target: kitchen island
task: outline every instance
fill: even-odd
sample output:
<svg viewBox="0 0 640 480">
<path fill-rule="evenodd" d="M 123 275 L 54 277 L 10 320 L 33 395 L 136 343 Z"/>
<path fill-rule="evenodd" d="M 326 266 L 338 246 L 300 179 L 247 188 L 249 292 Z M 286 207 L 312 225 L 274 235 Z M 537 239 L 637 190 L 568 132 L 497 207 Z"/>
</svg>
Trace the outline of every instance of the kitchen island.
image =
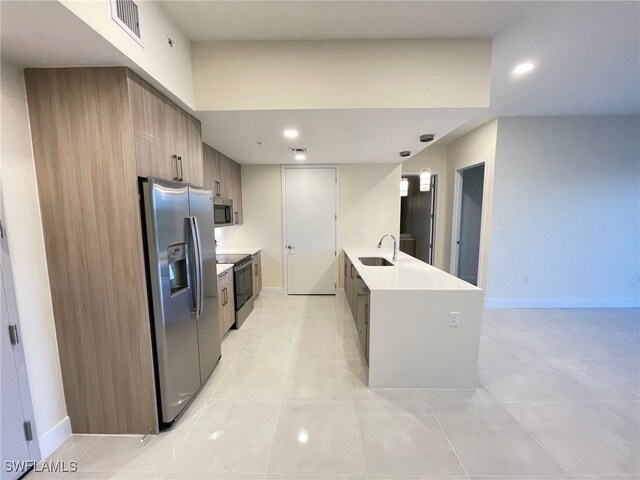
<svg viewBox="0 0 640 480">
<path fill-rule="evenodd" d="M 345 270 L 345 287 L 359 277 L 369 290 L 367 333 L 361 337 L 367 345 L 362 345 L 369 355 L 369 388 L 476 388 L 478 378 L 478 357 L 483 296 L 483 290 L 400 251 L 396 262 L 392 262 L 393 252 L 388 248 L 345 248 L 345 263 L 353 272 Z M 360 258 L 382 258 L 393 265 L 381 266 L 365 265 Z M 356 303 L 362 308 L 363 300 Z"/>
</svg>

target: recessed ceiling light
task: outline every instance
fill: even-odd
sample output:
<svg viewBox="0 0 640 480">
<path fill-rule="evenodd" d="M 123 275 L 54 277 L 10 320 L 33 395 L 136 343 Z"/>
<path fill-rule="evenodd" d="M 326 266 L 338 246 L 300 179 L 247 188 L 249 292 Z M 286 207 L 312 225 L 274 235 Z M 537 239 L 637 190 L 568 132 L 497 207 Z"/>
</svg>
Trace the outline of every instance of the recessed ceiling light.
<svg viewBox="0 0 640 480">
<path fill-rule="evenodd" d="M 518 65 L 513 69 L 513 73 L 519 75 L 527 73 L 534 69 L 535 65 L 532 63 L 527 62 Z"/>
<path fill-rule="evenodd" d="M 283 135 L 288 138 L 296 138 L 299 136 L 299 132 L 297 130 L 293 129 L 288 129 L 283 132 Z"/>
<path fill-rule="evenodd" d="M 294 156 L 295 160 L 302 161 L 306 159 L 306 155 L 302 153 L 299 153 Z"/>
</svg>

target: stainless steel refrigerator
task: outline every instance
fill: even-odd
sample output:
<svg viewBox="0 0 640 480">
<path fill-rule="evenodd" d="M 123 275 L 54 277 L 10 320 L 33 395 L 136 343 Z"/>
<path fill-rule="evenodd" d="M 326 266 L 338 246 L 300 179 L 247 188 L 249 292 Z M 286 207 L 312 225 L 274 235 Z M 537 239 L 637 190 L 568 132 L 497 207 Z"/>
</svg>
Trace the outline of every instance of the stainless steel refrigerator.
<svg viewBox="0 0 640 480">
<path fill-rule="evenodd" d="M 215 367 L 221 355 L 218 312 L 217 281 L 212 192 L 180 183 L 150 178 L 140 180 L 151 318 L 160 424 L 171 424 L 205 382 Z"/>
</svg>

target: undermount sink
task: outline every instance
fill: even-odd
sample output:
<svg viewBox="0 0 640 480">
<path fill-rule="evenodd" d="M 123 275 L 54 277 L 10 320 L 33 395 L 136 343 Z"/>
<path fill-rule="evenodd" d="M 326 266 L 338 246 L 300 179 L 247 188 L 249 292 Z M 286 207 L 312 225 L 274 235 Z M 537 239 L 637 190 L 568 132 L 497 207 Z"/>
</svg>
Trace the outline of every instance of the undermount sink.
<svg viewBox="0 0 640 480">
<path fill-rule="evenodd" d="M 360 257 L 358 258 L 361 263 L 366 266 L 392 266 L 395 265 L 384 258 L 380 257 Z"/>
</svg>

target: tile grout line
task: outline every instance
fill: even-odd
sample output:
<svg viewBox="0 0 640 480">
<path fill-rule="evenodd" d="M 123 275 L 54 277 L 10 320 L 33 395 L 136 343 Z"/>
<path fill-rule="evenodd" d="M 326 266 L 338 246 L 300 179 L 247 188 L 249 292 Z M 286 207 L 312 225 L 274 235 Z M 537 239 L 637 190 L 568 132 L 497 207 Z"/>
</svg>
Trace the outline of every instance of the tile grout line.
<svg viewBox="0 0 640 480">
<path fill-rule="evenodd" d="M 421 391 L 421 395 L 424 397 L 428 407 L 435 420 L 453 452 L 461 467 L 468 480 L 470 480 L 470 475 L 467 470 L 464 464 L 460 458 L 457 452 L 445 431 L 432 407 L 431 402 L 428 401 Z"/>
<path fill-rule="evenodd" d="M 265 468 L 264 476 L 265 480 L 269 471 L 269 467 L 271 462 L 275 440 L 276 436 L 281 413 L 282 409 L 285 392 L 291 369 L 292 363 L 290 358 L 289 363 L 287 370 L 287 374 L 284 383 L 279 404 L 278 411 L 276 418 L 275 424 L 267 461 Z"/>
<path fill-rule="evenodd" d="M 350 387 L 352 398 L 351 402 L 356 418 L 358 426 L 359 436 L 363 450 L 364 466 L 364 475 L 366 479 L 369 479 L 369 471 L 367 459 L 367 452 L 365 446 L 364 436 L 360 417 L 357 411 L 357 403 L 355 398 L 355 394 L 353 382 L 353 377 L 349 363 L 347 348 L 345 341 L 345 334 L 344 325 L 341 323 L 342 329 L 341 334 L 342 338 L 343 354 L 345 356 L 345 360 L 347 364 L 347 369 L 349 376 Z"/>
<path fill-rule="evenodd" d="M 509 415 L 534 441 L 541 449 L 561 470 L 565 476 L 568 476 L 569 474 L 561 464 L 556 459 L 540 442 L 529 429 L 525 427 L 507 407 L 502 401 L 496 399 L 498 404 L 506 411 Z M 516 403 L 527 403 L 525 402 L 513 402 Z M 538 402 L 541 403 L 550 403 L 548 402 Z"/>
<path fill-rule="evenodd" d="M 182 449 L 185 444 L 187 440 L 202 417 L 208 405 L 211 401 L 215 393 L 227 374 L 228 369 L 231 364 L 235 359 L 239 353 L 240 349 L 244 344 L 248 338 L 250 334 L 253 329 L 248 332 L 249 334 L 239 346 L 236 351 L 229 363 L 230 364 L 220 378 L 220 382 L 212 392 L 210 396 L 206 400 L 204 405 L 201 410 L 197 415 L 191 427 L 186 434 L 183 440 L 179 444 L 178 449 Z M 163 479 L 169 472 L 169 471 L 165 471 L 163 474 Z M 228 412 L 230 407 L 229 407 L 225 413 L 225 417 Z M 258 316 L 258 320 L 262 314 L 262 312 Z"/>
</svg>

